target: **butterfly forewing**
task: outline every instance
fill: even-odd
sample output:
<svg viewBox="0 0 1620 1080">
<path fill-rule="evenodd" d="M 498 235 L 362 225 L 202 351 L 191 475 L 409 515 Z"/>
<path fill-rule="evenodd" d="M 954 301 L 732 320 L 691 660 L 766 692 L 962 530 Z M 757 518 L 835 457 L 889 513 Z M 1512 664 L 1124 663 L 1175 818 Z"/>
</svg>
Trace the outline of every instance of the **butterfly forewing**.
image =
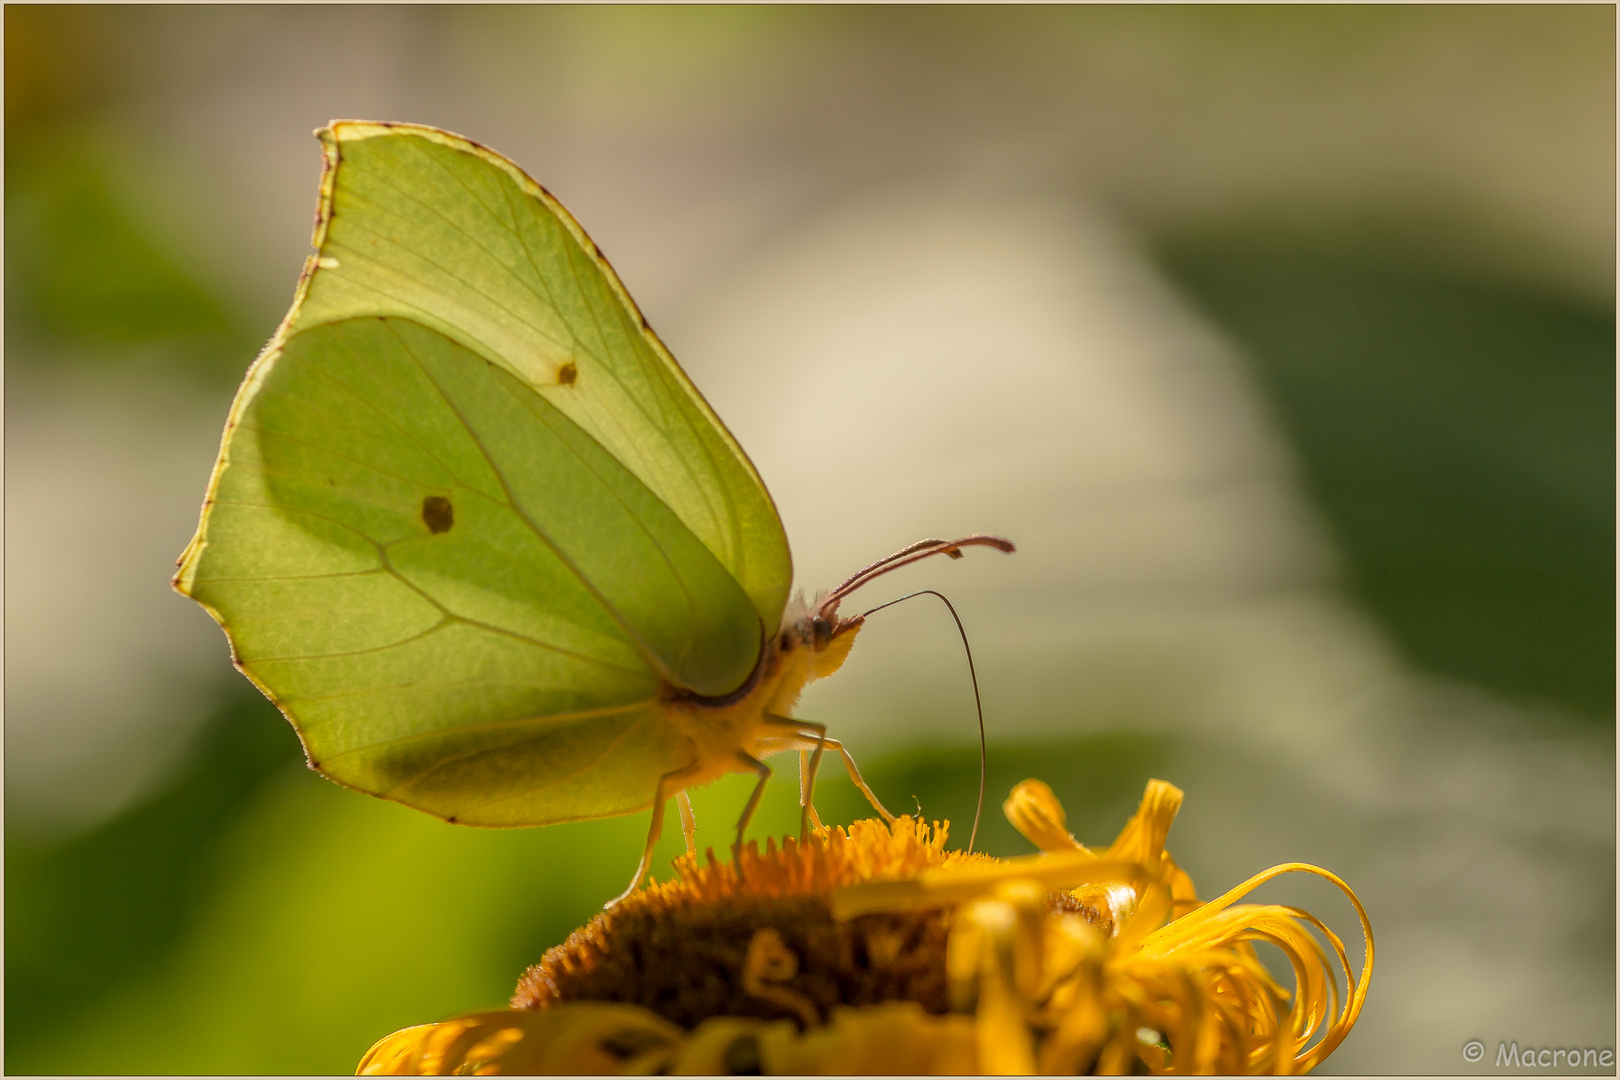
<svg viewBox="0 0 1620 1080">
<path fill-rule="evenodd" d="M 705 544 L 748 595 L 768 633 L 779 623 L 791 575 L 787 544 L 771 499 L 746 456 L 651 332 L 595 247 L 561 207 L 515 166 L 490 151 L 433 129 L 344 122 L 322 132 L 329 163 L 328 206 L 316 235 L 322 257 L 295 318 L 302 326 L 360 314 L 402 315 L 438 330 L 506 370 L 562 412 L 646 485 Z"/>
<path fill-rule="evenodd" d="M 203 603 L 228 631 L 238 663 L 294 721 L 314 765 L 338 781 L 470 824 L 529 824 L 630 811 L 648 803 L 660 775 L 690 764 L 693 748 L 669 720 L 669 688 L 719 696 L 744 685 L 780 615 L 790 570 L 780 523 L 754 470 L 641 320 L 614 277 L 569 217 L 511 164 L 469 143 L 430 129 L 341 124 L 322 134 L 329 153 L 316 238 L 319 247 L 288 318 L 239 391 L 198 533 L 184 556 L 176 585 Z"/>
</svg>

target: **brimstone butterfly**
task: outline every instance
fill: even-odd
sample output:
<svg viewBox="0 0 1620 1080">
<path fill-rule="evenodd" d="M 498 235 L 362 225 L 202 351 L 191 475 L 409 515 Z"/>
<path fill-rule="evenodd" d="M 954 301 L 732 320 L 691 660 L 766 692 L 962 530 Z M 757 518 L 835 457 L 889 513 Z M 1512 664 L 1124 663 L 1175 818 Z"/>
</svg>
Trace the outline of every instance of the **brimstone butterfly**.
<svg viewBox="0 0 1620 1080">
<path fill-rule="evenodd" d="M 237 665 L 294 724 L 311 767 L 338 783 L 468 825 L 535 825 L 653 809 L 652 825 L 631 891 L 645 875 L 668 798 L 677 796 L 689 824 L 685 789 L 738 770 L 761 777 L 737 830 L 737 845 L 770 771 L 760 757 L 800 749 L 805 821 L 814 769 L 824 748 L 842 753 L 852 777 L 886 818 L 841 745 L 820 724 L 786 718 L 806 684 L 839 668 L 863 619 L 838 616 L 839 600 L 873 576 L 921 558 L 978 544 L 1013 550 L 993 536 L 922 542 L 868 567 L 810 606 L 787 604 L 792 565 L 782 524 L 756 470 L 642 317 L 599 251 L 559 203 L 509 160 L 469 140 L 426 126 L 339 121 L 317 132 L 325 152 L 313 241 L 290 311 L 248 372 L 232 406 L 196 534 L 181 557 L 174 587 L 201 603 L 226 631 Z"/>
</svg>

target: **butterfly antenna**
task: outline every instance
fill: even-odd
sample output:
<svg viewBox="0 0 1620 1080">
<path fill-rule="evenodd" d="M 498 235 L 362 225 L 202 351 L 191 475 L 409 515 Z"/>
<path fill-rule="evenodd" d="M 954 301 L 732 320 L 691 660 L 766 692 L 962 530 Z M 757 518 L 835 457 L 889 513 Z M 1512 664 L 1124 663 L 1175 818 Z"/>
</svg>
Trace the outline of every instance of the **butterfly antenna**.
<svg viewBox="0 0 1620 1080">
<path fill-rule="evenodd" d="M 980 746 L 979 792 L 974 819 L 967 850 L 970 854 L 973 850 L 983 808 L 986 783 L 986 743 L 982 704 L 969 642 L 962 623 L 953 605 L 943 594 L 931 589 L 924 589 L 887 602 L 862 613 L 856 618 L 861 620 L 883 609 L 922 595 L 932 595 L 940 599 L 946 606 L 957 626 L 966 654 L 976 705 Z"/>
<path fill-rule="evenodd" d="M 881 575 L 937 554 L 943 554 L 953 559 L 964 557 L 961 548 L 971 546 L 988 546 L 1009 554 L 1017 549 L 1011 542 L 1002 538 L 984 534 L 972 534 L 955 540 L 926 539 L 915 543 L 867 566 L 847 579 L 820 600 L 817 613 L 823 618 L 832 619 L 841 600 L 851 592 Z"/>
</svg>

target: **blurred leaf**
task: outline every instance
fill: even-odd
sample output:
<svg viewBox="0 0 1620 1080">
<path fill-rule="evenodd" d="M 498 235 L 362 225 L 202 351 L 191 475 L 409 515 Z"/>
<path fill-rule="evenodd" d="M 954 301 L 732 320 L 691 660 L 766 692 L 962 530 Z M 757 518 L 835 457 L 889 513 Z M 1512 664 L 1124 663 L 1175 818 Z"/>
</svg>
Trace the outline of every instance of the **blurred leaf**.
<svg viewBox="0 0 1620 1080">
<path fill-rule="evenodd" d="M 188 263 L 174 237 L 142 218 L 138 177 L 152 173 L 151 143 L 108 112 L 142 87 L 130 45 L 142 19 L 114 6 L 35 5 L 6 8 L 5 259 L 6 340 L 9 366 L 16 372 L 49 365 L 118 363 L 177 368 L 188 376 L 233 383 L 259 343 L 219 294 Z M 188 192 L 171 192 L 167 197 L 184 207 Z"/>
<path fill-rule="evenodd" d="M 207 905 L 193 913 L 179 946 L 70 1010 L 49 1026 L 11 1028 L 7 1065 L 11 1071 L 90 1073 L 341 1073 L 351 1070 L 372 1041 L 399 1027 L 505 1002 L 523 969 L 595 914 L 629 880 L 647 827 L 647 813 L 537 829 L 489 830 L 452 826 L 407 808 L 348 792 L 299 767 L 283 771 L 253 795 L 222 846 Z M 707 823 L 704 839 L 724 844 L 750 778 L 706 789 L 698 813 Z M 776 818 L 796 796 L 793 784 L 776 784 Z"/>
<path fill-rule="evenodd" d="M 1260 230 L 1234 231 L 1178 239 L 1161 246 L 1161 264 L 1242 345 L 1302 461 L 1306 484 L 1331 525 L 1348 569 L 1349 585 L 1419 666 L 1469 680 L 1509 696 L 1542 699 L 1608 722 L 1614 711 L 1615 330 L 1613 310 L 1513 283 L 1489 280 L 1414 254 L 1407 243 Z"/>
<path fill-rule="evenodd" d="M 221 303 L 180 267 L 179 262 L 138 226 L 113 194 L 106 167 L 86 148 L 60 142 L 8 154 L 6 181 L 8 314 L 31 330 L 68 345 L 103 349 L 183 338 L 222 337 L 233 328 Z"/>
<path fill-rule="evenodd" d="M 217 852 L 246 811 L 248 798 L 267 778 L 300 756 L 295 736 L 267 702 L 244 688 L 203 728 L 193 760 L 158 796 L 87 833 L 57 844 L 42 845 L 8 827 L 6 839 L 6 1022 L 12 1034 L 34 1030 L 61 1013 L 90 1004 L 122 983 L 141 975 L 175 948 L 212 892 Z"/>
</svg>

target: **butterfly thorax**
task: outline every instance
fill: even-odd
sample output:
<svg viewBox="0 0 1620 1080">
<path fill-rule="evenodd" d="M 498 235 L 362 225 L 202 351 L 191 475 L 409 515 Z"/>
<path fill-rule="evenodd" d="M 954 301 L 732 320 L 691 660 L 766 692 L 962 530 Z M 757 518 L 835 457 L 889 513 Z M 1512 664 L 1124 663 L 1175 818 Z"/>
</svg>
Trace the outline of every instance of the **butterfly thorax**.
<svg viewBox="0 0 1620 1080">
<path fill-rule="evenodd" d="M 737 754 L 738 749 L 756 758 L 791 748 L 780 723 L 772 723 L 767 717 L 791 717 L 805 686 L 838 670 L 846 658 L 863 620 L 825 617 L 796 598 L 789 606 L 778 633 L 764 643 L 759 663 L 741 695 L 706 700 L 673 690 L 666 698 L 668 715 L 691 740 L 701 771 L 683 786 L 697 786 L 730 772 L 748 770 Z"/>
</svg>

